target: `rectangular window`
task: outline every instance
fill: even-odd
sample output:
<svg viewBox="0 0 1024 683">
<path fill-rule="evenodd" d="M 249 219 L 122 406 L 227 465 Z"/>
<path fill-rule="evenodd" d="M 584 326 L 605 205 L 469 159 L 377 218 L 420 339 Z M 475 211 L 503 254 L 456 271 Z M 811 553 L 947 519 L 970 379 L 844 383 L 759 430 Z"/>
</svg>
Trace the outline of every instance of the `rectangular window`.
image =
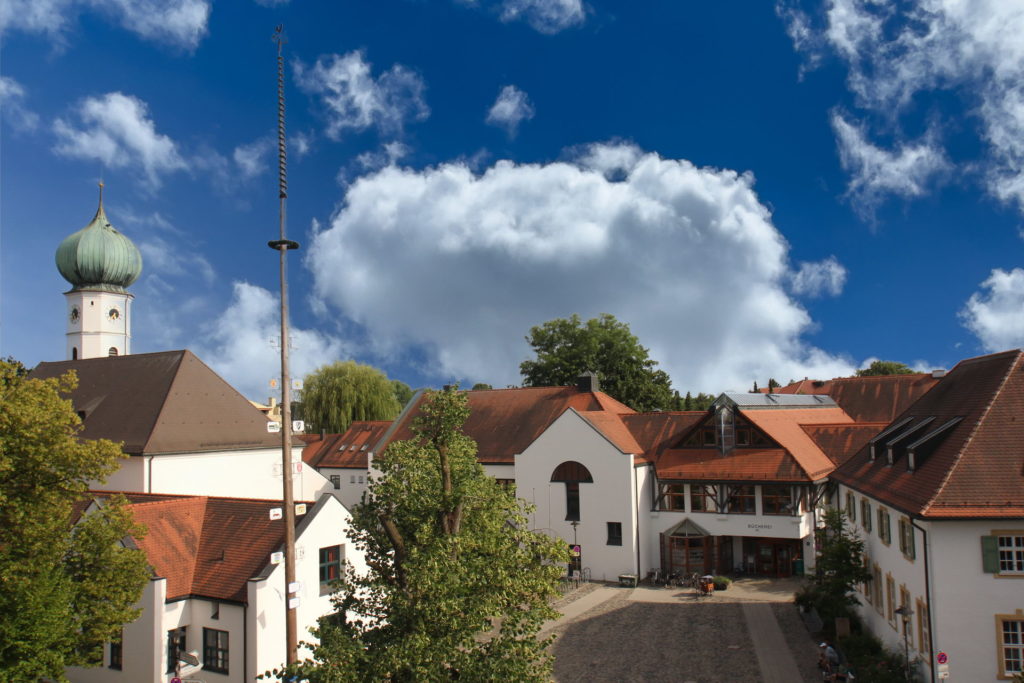
<svg viewBox="0 0 1024 683">
<path fill-rule="evenodd" d="M 768 515 L 778 515 L 797 514 L 799 507 L 794 505 L 791 487 L 776 485 L 762 485 L 762 504 L 763 514 Z"/>
<path fill-rule="evenodd" d="M 883 588 L 881 571 L 879 565 L 875 564 L 873 568 L 872 580 L 874 597 L 872 602 L 879 614 L 883 614 L 884 604 L 882 598 L 882 592 Z"/>
<path fill-rule="evenodd" d="M 914 560 L 916 555 L 914 531 L 909 518 L 904 516 L 900 518 L 899 525 L 899 540 L 900 550 L 907 559 Z"/>
<path fill-rule="evenodd" d="M 186 627 L 181 627 L 168 631 L 167 644 L 167 673 L 172 673 L 175 671 L 179 655 L 184 652 L 187 652 Z"/>
<path fill-rule="evenodd" d="M 916 602 L 916 615 L 918 627 L 918 639 L 919 645 L 918 650 L 926 660 L 930 658 L 930 629 L 928 608 L 926 604 L 923 600 L 919 599 Z"/>
<path fill-rule="evenodd" d="M 496 483 L 502 488 L 506 491 L 512 494 L 515 494 L 516 490 L 515 480 L 508 478 L 496 478 Z"/>
<path fill-rule="evenodd" d="M 330 475 L 330 481 L 333 486 L 336 490 L 341 488 L 341 475 Z"/>
<path fill-rule="evenodd" d="M 895 582 L 892 576 L 887 573 L 885 582 L 886 596 L 886 617 L 890 624 L 895 628 L 896 620 L 896 616 L 895 612 L 896 606 Z"/>
<path fill-rule="evenodd" d="M 864 594 L 865 598 L 869 604 L 872 602 L 872 587 L 870 558 L 865 554 L 863 557 L 863 565 L 867 578 L 862 585 L 862 593 Z"/>
<path fill-rule="evenodd" d="M 1024 573 L 1024 535 L 1007 535 L 998 537 L 999 569 L 999 574 L 1015 574 Z"/>
<path fill-rule="evenodd" d="M 356 476 L 354 475 L 350 475 L 350 484 L 355 484 L 356 482 Z"/>
<path fill-rule="evenodd" d="M 1001 678 L 1008 678 L 1015 674 L 1024 672 L 1024 616 L 1019 614 L 1012 616 L 997 616 L 997 621 L 999 625 L 998 631 L 1001 637 Z"/>
<path fill-rule="evenodd" d="M 870 532 L 872 527 L 871 509 L 871 505 L 867 498 L 861 498 L 861 522 L 863 527 L 866 532 Z"/>
<path fill-rule="evenodd" d="M 905 614 L 901 616 L 901 634 L 906 640 L 907 645 L 912 649 L 914 646 L 914 638 L 912 617 Z M 899 590 L 900 596 L 900 607 L 906 611 L 911 608 L 911 597 L 905 586 L 901 585 Z"/>
<path fill-rule="evenodd" d="M 690 499 L 692 512 L 716 512 L 717 510 L 715 487 L 709 485 L 695 484 L 690 484 Z"/>
<path fill-rule="evenodd" d="M 856 504 L 855 495 L 851 492 L 847 492 L 845 498 L 845 513 L 850 522 L 856 522 L 857 515 L 856 514 Z"/>
<path fill-rule="evenodd" d="M 662 484 L 662 496 L 660 509 L 672 511 L 685 511 L 685 486 L 682 484 Z"/>
<path fill-rule="evenodd" d="M 211 620 L 219 620 L 220 612 L 220 604 L 216 602 L 213 602 L 211 608 Z"/>
<path fill-rule="evenodd" d="M 877 530 L 879 538 L 888 546 L 891 542 L 891 538 L 890 517 L 887 509 L 879 506 L 877 513 L 878 530 Z"/>
<path fill-rule="evenodd" d="M 607 545 L 622 546 L 622 524 L 619 522 L 607 522 Z"/>
<path fill-rule="evenodd" d="M 109 669 L 120 670 L 123 668 L 123 629 L 116 639 L 111 641 L 109 648 Z"/>
<path fill-rule="evenodd" d="M 729 487 L 727 503 L 727 510 L 729 513 L 742 514 L 755 514 L 756 510 L 756 504 L 755 487 L 752 485 L 734 485 Z"/>
<path fill-rule="evenodd" d="M 566 482 L 566 509 L 567 507 L 566 518 L 567 521 L 580 521 L 580 507 L 579 482 Z"/>
<path fill-rule="evenodd" d="M 339 545 L 324 547 L 319 550 L 319 578 L 321 585 L 327 584 L 340 578 L 341 572 L 341 564 L 343 560 L 343 546 Z"/>
<path fill-rule="evenodd" d="M 363 484 L 364 482 L 364 477 L 363 475 L 359 475 L 358 478 L 358 482 L 359 484 Z"/>
<path fill-rule="evenodd" d="M 229 674 L 229 632 L 204 627 L 203 632 L 203 669 L 207 671 L 225 674 Z"/>
</svg>

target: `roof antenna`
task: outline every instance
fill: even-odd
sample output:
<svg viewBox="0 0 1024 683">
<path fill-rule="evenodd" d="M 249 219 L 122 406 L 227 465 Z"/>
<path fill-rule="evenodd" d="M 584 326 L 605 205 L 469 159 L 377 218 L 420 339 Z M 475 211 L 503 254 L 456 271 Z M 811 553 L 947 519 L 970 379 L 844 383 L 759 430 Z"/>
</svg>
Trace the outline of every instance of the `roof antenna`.
<svg viewBox="0 0 1024 683">
<path fill-rule="evenodd" d="M 279 239 L 267 242 L 269 247 L 279 252 L 280 261 L 281 377 L 281 416 L 283 501 L 285 545 L 285 579 L 288 592 L 285 603 L 286 615 L 286 664 L 291 665 L 297 663 L 297 624 L 296 609 L 300 598 L 292 595 L 296 582 L 295 533 L 295 510 L 292 480 L 291 444 L 292 438 L 291 405 L 291 383 L 289 373 L 289 335 L 288 328 L 287 255 L 289 250 L 298 249 L 299 243 L 286 239 L 286 201 L 287 197 L 284 72 L 283 46 L 286 41 L 282 25 L 277 25 L 272 39 L 277 47 L 277 105 L 279 193 Z"/>
</svg>

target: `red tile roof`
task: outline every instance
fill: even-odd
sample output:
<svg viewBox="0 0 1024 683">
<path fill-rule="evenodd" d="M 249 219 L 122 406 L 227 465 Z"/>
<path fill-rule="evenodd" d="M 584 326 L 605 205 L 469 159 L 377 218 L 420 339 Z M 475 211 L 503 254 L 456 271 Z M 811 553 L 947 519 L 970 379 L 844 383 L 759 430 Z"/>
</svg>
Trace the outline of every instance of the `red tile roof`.
<svg viewBox="0 0 1024 683">
<path fill-rule="evenodd" d="M 137 546 L 144 551 L 156 575 L 167 579 L 167 599 L 177 599 L 191 596 L 245 603 L 247 598 L 246 582 L 261 572 L 270 563 L 270 555 L 282 546 L 284 539 L 284 520 L 270 520 L 270 509 L 281 506 L 281 501 L 184 495 L 180 496 L 130 493 L 124 493 L 135 521 L 146 526 L 148 531 L 143 538 L 135 540 Z M 106 499 L 112 492 L 91 492 L 94 499 Z"/>
<path fill-rule="evenodd" d="M 549 425 L 570 407 L 580 411 L 608 411 L 618 414 L 633 413 L 632 409 L 601 392 L 584 391 L 574 386 L 559 387 L 535 387 L 489 390 L 467 391 L 470 414 L 462 430 L 477 442 L 479 462 L 494 464 L 513 464 L 515 455 L 522 453 Z M 417 415 L 423 398 L 423 394 L 399 417 L 394 430 L 387 438 L 387 442 L 412 438 L 410 426 Z M 387 443 L 380 443 L 377 451 L 383 450 Z"/>
<path fill-rule="evenodd" d="M 322 438 L 318 435 L 308 435 L 301 438 L 306 444 L 302 454 L 303 461 L 310 466 L 316 468 L 337 468 L 366 470 L 368 466 L 368 455 L 392 423 L 388 421 L 354 421 L 344 434 L 329 434 Z"/>
<path fill-rule="evenodd" d="M 602 411 L 577 411 L 581 416 L 623 453 L 643 456 L 643 450 L 621 419 L 619 415 Z"/>
<path fill-rule="evenodd" d="M 683 434 L 707 417 L 708 411 L 681 411 L 679 412 L 658 412 L 629 414 L 620 416 L 623 422 L 641 447 L 646 459 L 653 462 L 666 450 L 674 446 Z"/>
<path fill-rule="evenodd" d="M 813 481 L 822 478 L 834 469 L 835 465 L 808 434 L 803 425 L 820 424 L 848 424 L 853 422 L 841 408 L 829 407 L 828 408 L 758 409 L 743 411 L 743 416 L 789 452 L 806 474 L 806 477 Z"/>
<path fill-rule="evenodd" d="M 738 481 L 762 481 L 807 482 L 809 477 L 793 457 L 783 449 L 736 449 L 727 456 L 722 456 L 717 449 L 687 449 L 666 450 L 657 461 L 656 468 L 659 479 L 669 480 Z"/>
<path fill-rule="evenodd" d="M 776 389 L 774 393 L 793 394 L 829 395 L 855 422 L 890 422 L 930 389 L 939 381 L 930 374 L 919 374 L 836 378 L 826 381 L 805 379 Z"/>
<path fill-rule="evenodd" d="M 933 388 L 899 416 L 896 422 L 909 418 L 911 426 L 930 417 L 934 418 L 932 425 L 939 426 L 954 418 L 962 419 L 940 439 L 934 451 L 919 458 L 914 471 L 907 471 L 907 454 L 898 454 L 893 466 L 889 466 L 885 454 L 871 461 L 869 447 L 864 447 L 835 472 L 835 479 L 905 512 L 933 518 L 991 518 L 1020 517 L 1024 502 L 1024 352 L 1015 350 L 962 361 Z"/>
<path fill-rule="evenodd" d="M 804 430 L 820 449 L 837 465 L 841 465 L 864 446 L 868 441 L 887 427 L 889 423 L 859 423 L 857 424 L 831 424 L 801 425 Z"/>
</svg>

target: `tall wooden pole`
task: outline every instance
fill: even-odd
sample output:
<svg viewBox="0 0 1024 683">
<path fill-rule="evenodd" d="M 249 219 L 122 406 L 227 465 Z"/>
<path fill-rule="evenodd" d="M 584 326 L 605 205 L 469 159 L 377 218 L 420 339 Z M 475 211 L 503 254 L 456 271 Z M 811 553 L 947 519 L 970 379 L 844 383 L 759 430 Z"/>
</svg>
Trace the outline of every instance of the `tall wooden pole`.
<svg viewBox="0 0 1024 683">
<path fill-rule="evenodd" d="M 286 239 L 286 201 L 287 197 L 284 74 L 283 45 L 285 41 L 282 25 L 275 29 L 274 41 L 277 45 L 278 113 L 279 217 L 280 239 L 268 242 L 268 246 L 278 251 L 280 260 L 281 374 L 282 447 L 283 515 L 285 525 L 286 635 L 286 661 L 289 665 L 297 662 L 297 627 L 296 610 L 298 599 L 291 590 L 296 581 L 295 554 L 295 510 L 292 479 L 292 454 L 291 386 L 289 368 L 289 342 L 287 274 L 287 251 L 298 248 L 298 243 Z"/>
</svg>

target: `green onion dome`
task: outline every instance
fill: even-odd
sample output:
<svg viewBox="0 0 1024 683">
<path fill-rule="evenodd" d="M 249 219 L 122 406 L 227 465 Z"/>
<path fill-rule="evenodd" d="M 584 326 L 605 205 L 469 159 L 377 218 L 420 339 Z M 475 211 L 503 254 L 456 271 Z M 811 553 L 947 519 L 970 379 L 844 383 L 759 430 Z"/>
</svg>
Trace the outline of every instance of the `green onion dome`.
<svg viewBox="0 0 1024 683">
<path fill-rule="evenodd" d="M 96 289 L 121 293 L 138 278 L 142 270 L 142 259 L 139 251 L 132 241 L 113 227 L 105 215 L 102 203 L 102 184 L 99 207 L 93 219 L 87 226 L 64 239 L 56 251 L 56 265 L 61 275 L 73 286 L 73 290 Z"/>
</svg>

